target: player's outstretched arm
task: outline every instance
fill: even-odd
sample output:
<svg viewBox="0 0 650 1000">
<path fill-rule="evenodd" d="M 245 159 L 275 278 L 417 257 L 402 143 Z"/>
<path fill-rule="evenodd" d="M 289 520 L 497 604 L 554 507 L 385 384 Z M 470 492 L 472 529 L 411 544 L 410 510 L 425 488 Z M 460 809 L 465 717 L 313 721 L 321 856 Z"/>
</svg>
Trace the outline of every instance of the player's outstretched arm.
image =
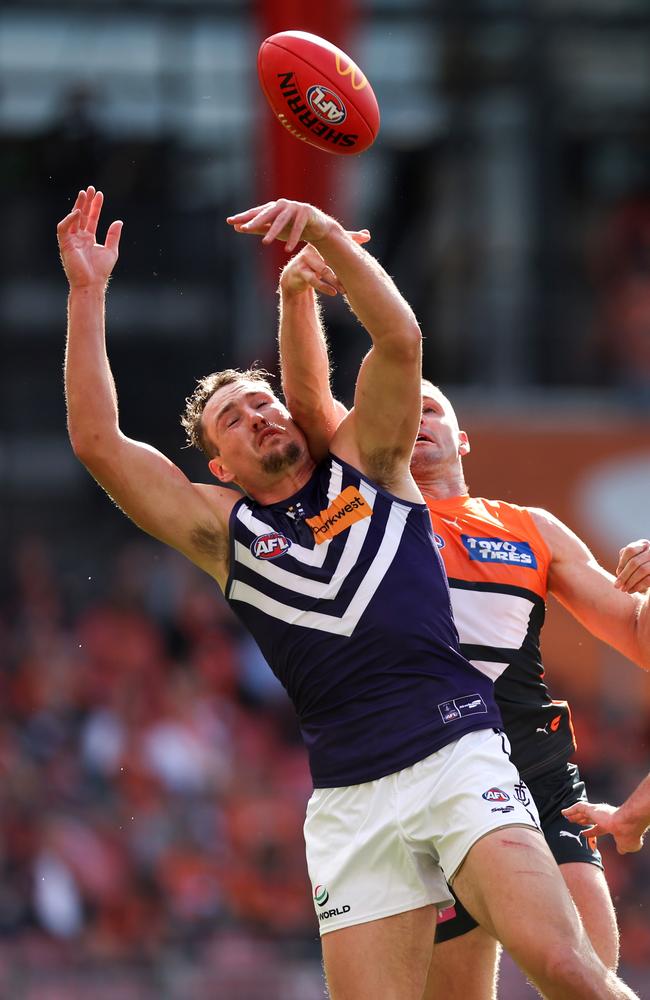
<svg viewBox="0 0 650 1000">
<path fill-rule="evenodd" d="M 573 822 L 583 825 L 589 824 L 589 828 L 583 831 L 584 836 L 598 836 L 610 834 L 614 837 L 617 849 L 621 854 L 640 850 L 643 845 L 645 834 L 650 827 L 650 775 L 648 775 L 619 808 L 603 803 L 595 805 L 590 803 L 579 802 L 564 810 L 563 814 Z"/>
<path fill-rule="evenodd" d="M 535 521 L 551 552 L 548 583 L 549 589 L 560 601 L 593 635 L 606 642 L 644 669 L 650 669 L 650 594 L 626 593 L 615 587 L 615 578 L 600 565 L 585 543 L 558 519 L 548 512 L 540 509 L 530 509 Z"/>
<path fill-rule="evenodd" d="M 105 346 L 104 311 L 107 284 L 118 257 L 121 222 L 111 223 L 103 246 L 95 241 L 103 198 L 101 193 L 91 187 L 79 193 L 73 209 L 59 224 L 57 232 L 62 262 L 70 285 L 65 370 L 65 387 L 69 435 L 75 454 L 123 511 L 144 530 L 181 551 L 221 582 L 227 577 L 227 545 L 216 542 L 225 534 L 228 506 L 235 502 L 232 494 L 217 487 L 194 486 L 174 464 L 150 446 L 127 438 L 119 429 L 117 396 Z"/>
<path fill-rule="evenodd" d="M 316 462 L 327 454 L 330 442 L 340 422 L 347 413 L 346 407 L 334 398 L 331 390 L 328 346 L 320 308 L 316 293 L 332 296 L 344 290 L 337 277 L 313 245 L 308 244 L 283 268 L 278 289 L 280 298 L 278 340 L 283 392 L 292 417 L 306 435 L 310 453 Z"/>
<path fill-rule="evenodd" d="M 333 450 L 385 484 L 397 488 L 405 498 L 420 499 L 410 475 L 408 465 L 420 420 L 421 374 L 421 332 L 412 311 L 389 277 L 374 258 L 359 247 L 336 221 L 309 205 L 281 200 L 231 217 L 227 220 L 238 231 L 261 235 L 266 244 L 276 238 L 287 240 L 287 249 L 293 249 L 301 239 L 314 244 L 343 286 L 350 306 L 372 339 L 372 348 L 362 363 L 357 384 L 354 410 L 340 426 L 332 443 Z"/>
</svg>

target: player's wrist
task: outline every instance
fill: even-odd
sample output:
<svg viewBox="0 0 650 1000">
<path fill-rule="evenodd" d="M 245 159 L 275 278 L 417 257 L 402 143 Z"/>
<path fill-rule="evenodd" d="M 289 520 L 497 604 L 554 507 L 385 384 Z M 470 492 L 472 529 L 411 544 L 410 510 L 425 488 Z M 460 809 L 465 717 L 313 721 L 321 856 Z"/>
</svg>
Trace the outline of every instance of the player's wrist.
<svg viewBox="0 0 650 1000">
<path fill-rule="evenodd" d="M 629 837 L 642 838 L 648 828 L 648 816 L 639 812 L 632 806 L 623 804 L 619 809 L 616 815 L 616 824 L 621 834 Z"/>
<path fill-rule="evenodd" d="M 93 297 L 102 298 L 105 296 L 108 285 L 108 279 L 103 281 L 83 282 L 69 282 L 69 295 L 79 297 Z"/>
<path fill-rule="evenodd" d="M 314 237 L 310 236 L 309 242 L 317 248 L 331 242 L 334 243 L 342 239 L 350 243 L 351 239 L 342 225 L 337 220 L 325 215 L 319 228 L 320 234 Z"/>
<path fill-rule="evenodd" d="M 313 293 L 313 289 L 311 285 L 303 279 L 293 275 L 282 275 L 278 287 L 278 292 L 285 302 L 294 302 L 310 297 L 309 293 Z"/>
</svg>

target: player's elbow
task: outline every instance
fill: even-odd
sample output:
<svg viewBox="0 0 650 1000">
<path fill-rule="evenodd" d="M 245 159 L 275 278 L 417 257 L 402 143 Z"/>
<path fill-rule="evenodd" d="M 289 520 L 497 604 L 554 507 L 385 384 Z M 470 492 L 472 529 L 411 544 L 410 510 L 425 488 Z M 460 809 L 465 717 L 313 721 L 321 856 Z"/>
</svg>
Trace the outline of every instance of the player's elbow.
<svg viewBox="0 0 650 1000">
<path fill-rule="evenodd" d="M 413 313 L 410 318 L 404 323 L 392 329 L 386 339 L 386 343 L 396 360 L 407 363 L 414 363 L 420 360 L 422 348 L 422 333 Z"/>
<path fill-rule="evenodd" d="M 110 453 L 111 447 L 107 435 L 84 427 L 79 428 L 69 425 L 68 430 L 70 442 L 74 455 L 91 473 L 102 464 L 104 457 Z"/>
</svg>

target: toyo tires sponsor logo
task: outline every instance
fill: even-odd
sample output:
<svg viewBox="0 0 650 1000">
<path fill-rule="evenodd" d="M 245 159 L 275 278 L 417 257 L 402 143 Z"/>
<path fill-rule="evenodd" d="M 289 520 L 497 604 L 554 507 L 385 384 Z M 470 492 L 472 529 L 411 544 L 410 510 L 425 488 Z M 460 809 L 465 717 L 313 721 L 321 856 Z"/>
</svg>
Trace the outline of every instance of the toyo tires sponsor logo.
<svg viewBox="0 0 650 1000">
<path fill-rule="evenodd" d="M 525 541 L 512 541 L 501 539 L 497 537 L 479 537 L 462 534 L 461 539 L 470 560 L 474 561 L 512 565 L 533 569 L 537 569 L 537 559 L 529 543 Z"/>
</svg>

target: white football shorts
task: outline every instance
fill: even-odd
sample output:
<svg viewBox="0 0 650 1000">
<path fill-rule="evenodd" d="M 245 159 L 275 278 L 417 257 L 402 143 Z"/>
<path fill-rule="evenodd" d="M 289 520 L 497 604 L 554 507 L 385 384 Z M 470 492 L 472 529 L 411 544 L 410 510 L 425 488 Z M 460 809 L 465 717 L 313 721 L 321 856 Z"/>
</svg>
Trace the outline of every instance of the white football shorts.
<svg viewBox="0 0 650 1000">
<path fill-rule="evenodd" d="M 516 824 L 539 829 L 539 817 L 530 793 L 510 760 L 508 739 L 503 732 L 487 729 L 468 734 L 408 768 L 376 780 L 351 786 L 315 789 L 309 801 L 304 828 L 308 870 L 321 934 L 435 903 L 439 910 L 453 904 L 446 879 L 451 881 L 472 846 L 489 832 Z"/>
</svg>

